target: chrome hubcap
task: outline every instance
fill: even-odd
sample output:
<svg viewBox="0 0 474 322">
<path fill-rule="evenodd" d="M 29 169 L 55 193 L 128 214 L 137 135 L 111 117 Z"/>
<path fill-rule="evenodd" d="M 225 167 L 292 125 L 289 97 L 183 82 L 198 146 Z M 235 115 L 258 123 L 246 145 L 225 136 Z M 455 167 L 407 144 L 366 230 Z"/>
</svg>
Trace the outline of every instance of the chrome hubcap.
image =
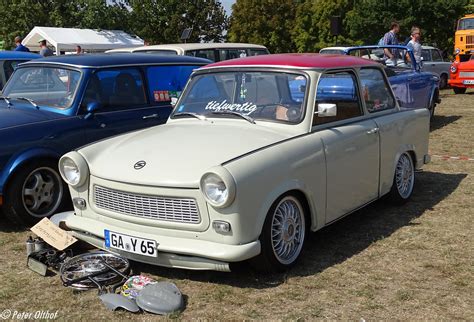
<svg viewBox="0 0 474 322">
<path fill-rule="evenodd" d="M 63 187 L 60 180 L 61 180 L 57 172 L 50 168 L 45 167 L 36 169 L 29 174 L 23 186 L 22 195 L 23 205 L 29 214 L 35 217 L 45 217 L 53 214 L 59 206 L 63 195 Z"/>
<path fill-rule="evenodd" d="M 304 213 L 301 204 L 295 197 L 287 196 L 280 201 L 273 214 L 271 234 L 273 251 L 278 261 L 285 265 L 290 264 L 295 261 L 301 251 L 305 235 L 305 222 Z"/>
<path fill-rule="evenodd" d="M 414 171 L 413 166 L 411 158 L 405 153 L 401 155 L 396 167 L 396 183 L 398 191 L 402 198 L 408 198 L 411 194 L 413 188 L 414 180 Z"/>
</svg>

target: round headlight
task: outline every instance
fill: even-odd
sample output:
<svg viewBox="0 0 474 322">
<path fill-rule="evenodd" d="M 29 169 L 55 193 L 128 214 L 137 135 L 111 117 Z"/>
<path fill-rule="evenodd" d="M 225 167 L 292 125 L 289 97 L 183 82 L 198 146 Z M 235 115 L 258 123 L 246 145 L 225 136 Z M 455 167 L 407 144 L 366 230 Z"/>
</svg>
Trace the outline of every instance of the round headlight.
<svg viewBox="0 0 474 322">
<path fill-rule="evenodd" d="M 68 158 L 64 158 L 61 165 L 62 167 L 62 173 L 66 182 L 71 185 L 76 185 L 79 183 L 81 174 L 79 169 L 76 163 L 72 159 Z"/>
<path fill-rule="evenodd" d="M 216 207 L 221 208 L 225 207 L 229 205 L 233 202 L 235 195 L 235 185 L 232 175 L 223 168 L 212 169 L 215 171 L 208 172 L 202 176 L 201 180 L 200 185 L 201 190 L 205 198 L 212 206 Z"/>
<path fill-rule="evenodd" d="M 74 151 L 68 153 L 62 157 L 59 161 L 59 170 L 62 177 L 68 184 L 74 187 L 82 185 L 86 181 L 88 174 L 88 167 L 86 162 L 82 156 L 78 153 Z"/>
<path fill-rule="evenodd" d="M 456 73 L 457 69 L 458 68 L 454 65 L 453 64 L 450 68 L 451 73 Z"/>
</svg>

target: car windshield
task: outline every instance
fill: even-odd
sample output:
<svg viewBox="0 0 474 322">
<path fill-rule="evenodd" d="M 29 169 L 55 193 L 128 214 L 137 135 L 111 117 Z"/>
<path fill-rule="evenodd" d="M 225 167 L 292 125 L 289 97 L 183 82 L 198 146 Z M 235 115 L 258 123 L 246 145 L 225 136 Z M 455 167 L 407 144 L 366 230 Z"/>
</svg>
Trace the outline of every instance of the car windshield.
<svg viewBox="0 0 474 322">
<path fill-rule="evenodd" d="M 3 95 L 12 99 L 28 99 L 36 104 L 40 107 L 45 106 L 62 109 L 68 108 L 72 105 L 78 86 L 81 74 L 80 72 L 73 70 L 55 67 L 37 66 L 31 66 L 17 69 L 6 86 L 3 91 Z"/>
<path fill-rule="evenodd" d="M 406 49 L 398 48 L 385 48 L 392 53 L 394 57 L 393 59 L 389 59 L 384 52 L 384 48 L 359 48 L 355 49 L 349 50 L 349 55 L 371 60 L 382 64 L 391 68 L 402 69 L 412 69 L 411 61 L 411 57 Z"/>
<path fill-rule="evenodd" d="M 267 72 L 249 71 L 247 72 L 223 72 L 203 74 L 193 77 L 177 107 L 174 111 L 173 118 L 198 116 L 235 118 L 244 119 L 249 121 L 258 120 L 295 124 L 300 122 L 304 116 L 303 106 L 307 83 L 307 79 L 305 75 L 280 72 Z"/>
<path fill-rule="evenodd" d="M 461 19 L 459 22 L 457 30 L 465 30 L 474 29 L 474 18 L 468 18 L 466 19 Z"/>
</svg>

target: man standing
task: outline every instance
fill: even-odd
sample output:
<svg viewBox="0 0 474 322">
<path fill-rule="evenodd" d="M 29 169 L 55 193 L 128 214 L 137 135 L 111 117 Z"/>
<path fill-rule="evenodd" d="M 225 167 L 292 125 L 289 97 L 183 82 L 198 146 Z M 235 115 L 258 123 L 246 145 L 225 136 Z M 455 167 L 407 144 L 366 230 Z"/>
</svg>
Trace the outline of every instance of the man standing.
<svg viewBox="0 0 474 322">
<path fill-rule="evenodd" d="M 398 34 L 400 30 L 400 26 L 398 22 L 395 21 L 391 23 L 391 24 L 389 32 L 386 33 L 383 38 L 383 45 L 398 45 L 397 32 Z M 390 61 L 387 61 L 388 65 L 392 63 L 396 65 L 396 63 L 398 52 L 397 50 L 385 48 L 384 51 L 384 58 Z"/>
<path fill-rule="evenodd" d="M 20 36 L 16 36 L 15 39 L 16 49 L 15 47 L 14 51 L 21 51 L 28 52 L 30 51 L 27 47 L 22 44 L 22 40 L 23 40 Z"/>
<path fill-rule="evenodd" d="M 412 49 L 415 59 L 416 63 L 421 66 L 422 61 L 421 56 L 422 58 L 422 47 L 420 43 L 421 33 L 420 29 L 417 27 L 412 27 L 411 32 L 411 40 L 408 42 L 407 47 L 411 49 Z"/>
<path fill-rule="evenodd" d="M 40 44 L 40 48 L 41 48 L 39 53 L 44 57 L 51 56 L 53 55 L 53 51 L 46 46 L 46 42 L 47 43 L 45 39 L 41 39 L 39 42 Z"/>
</svg>

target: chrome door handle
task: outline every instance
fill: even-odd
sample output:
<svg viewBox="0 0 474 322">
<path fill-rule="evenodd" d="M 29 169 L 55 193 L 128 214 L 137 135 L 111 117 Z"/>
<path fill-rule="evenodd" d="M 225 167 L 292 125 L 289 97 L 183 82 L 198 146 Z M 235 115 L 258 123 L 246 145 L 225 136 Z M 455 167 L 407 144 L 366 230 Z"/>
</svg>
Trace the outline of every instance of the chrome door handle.
<svg viewBox="0 0 474 322">
<path fill-rule="evenodd" d="M 366 132 L 368 134 L 375 134 L 379 132 L 379 128 L 374 128 Z"/>
<path fill-rule="evenodd" d="M 145 120 L 146 119 L 156 118 L 159 118 L 159 115 L 157 114 L 152 114 L 150 115 L 144 116 L 141 118 Z"/>
</svg>

